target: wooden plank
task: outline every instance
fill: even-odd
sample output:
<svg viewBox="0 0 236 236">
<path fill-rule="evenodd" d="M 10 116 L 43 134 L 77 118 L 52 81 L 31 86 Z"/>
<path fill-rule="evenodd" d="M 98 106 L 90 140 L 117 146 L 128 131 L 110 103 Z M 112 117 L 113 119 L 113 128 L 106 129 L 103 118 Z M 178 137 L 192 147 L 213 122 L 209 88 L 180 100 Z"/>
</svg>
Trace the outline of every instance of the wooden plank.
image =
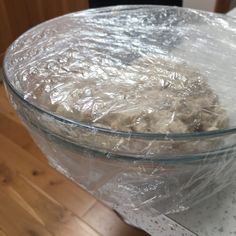
<svg viewBox="0 0 236 236">
<path fill-rule="evenodd" d="M 0 113 L 0 133 L 5 136 L 12 140 L 13 142 L 17 144 L 21 147 L 24 148 L 24 146 L 26 146 L 32 143 L 33 142 L 25 128 L 20 124 L 10 119 L 2 113 Z"/>
<path fill-rule="evenodd" d="M 79 189 L 73 184 L 66 184 L 67 179 L 59 174 L 55 171 L 52 172 L 55 173 L 51 176 L 47 174 L 52 168 L 46 164 L 42 169 L 46 169 L 45 174 L 45 175 L 41 174 L 40 165 L 34 161 L 31 167 L 32 171 L 27 175 L 32 177 L 50 191 L 52 187 L 56 191 L 51 194 L 57 195 L 63 202 L 64 197 L 68 200 L 66 205 L 70 205 L 73 209 L 77 211 L 81 211 L 81 214 L 89 208 L 96 200 L 83 190 Z M 21 125 L 18 119 L 16 124 L 15 114 L 14 110 L 10 106 L 6 98 L 5 93 L 3 86 L 0 86 L 0 109 L 4 114 L 0 115 L 1 122 L 0 125 L 0 133 L 6 137 L 10 139 L 16 144 L 20 146 L 28 152 L 34 155 L 39 159 L 47 162 L 47 161 L 41 152 L 36 146 L 31 139 L 24 127 Z M 66 191 L 61 193 L 60 188 L 66 185 L 64 189 L 68 191 L 68 194 Z M 53 180 L 54 175 L 57 179 L 59 175 L 61 177 L 56 181 Z M 55 184 L 53 184 L 59 182 L 63 182 L 62 186 Z M 32 161 L 37 158 L 31 157 Z M 43 178 L 46 175 L 47 179 Z M 72 195 L 68 196 L 69 192 Z M 46 181 L 48 180 L 48 184 Z"/>
<path fill-rule="evenodd" d="M 101 235 L 106 236 L 127 236 L 131 235 L 140 236 L 147 236 L 148 234 L 143 231 L 134 228 L 124 223 L 114 212 L 109 209 L 104 207 L 101 203 L 96 203 L 83 217 L 84 220 L 101 234 Z"/>
<path fill-rule="evenodd" d="M 27 144 L 22 147 L 23 149 L 39 160 L 44 162 L 48 164 L 47 158 L 44 155 L 38 147 L 34 142 L 32 139 L 32 142 Z"/>
<path fill-rule="evenodd" d="M 4 230 L 0 228 L 0 236 L 7 236 L 6 232 L 2 231 Z"/>
<path fill-rule="evenodd" d="M 4 51 L 1 52 L 0 50 L 0 68 L 2 66 L 5 53 L 5 48 Z M 0 82 L 1 84 L 1 79 Z M 1 72 L 0 71 L 0 73 L 1 73 Z"/>
<path fill-rule="evenodd" d="M 39 223 L 20 206 L 14 201 L 8 197 L 8 195 L 2 191 L 0 191 L 0 228 L 9 235 L 13 236 L 34 236 L 38 235 L 43 236 L 50 236 L 54 235 L 49 232 Z"/>
<path fill-rule="evenodd" d="M 7 98 L 4 88 L 3 84 L 1 85 L 0 86 L 0 133 L 8 138 L 15 143 L 22 147 L 22 148 L 30 153 L 42 161 L 47 162 L 46 158 L 44 156 L 40 150 L 33 141 L 27 130 L 23 126 L 21 122 L 17 116 L 15 111 L 10 104 Z"/>
<path fill-rule="evenodd" d="M 73 12 L 81 10 L 88 8 L 89 4 L 88 5 L 88 0 L 79 0 L 81 1 L 75 0 L 46 0 L 42 1 L 42 10 L 44 14 L 45 20 L 49 19 L 71 12 Z"/>
<path fill-rule="evenodd" d="M 40 150 L 33 141 L 30 135 L 27 130 L 23 126 L 15 111 L 11 105 L 10 104 L 7 97 L 3 84 L 0 84 L 0 133 L 8 138 L 15 143 L 22 147 L 22 148 L 30 153 L 42 161 L 47 162 L 46 158 L 44 156 Z"/>
<path fill-rule="evenodd" d="M 66 235 L 74 236 L 78 235 L 78 231 L 81 236 L 98 236 L 98 234 L 90 227 L 69 210 L 68 210 L 56 201 L 49 195 L 23 176 L 10 168 L 4 162 L 0 162 L 0 179 L 2 179 L 0 187 L 0 191 L 5 193 L 9 199 L 16 202 L 19 205 L 40 224 L 46 229 L 54 235 L 61 236 L 68 236 Z"/>
<path fill-rule="evenodd" d="M 1 52 L 0 54 L 0 85 L 1 87 L 1 83 L 3 80 L 3 71 L 1 70 L 3 70 L 1 66 Z"/>
<path fill-rule="evenodd" d="M 3 113 L 4 115 L 17 122 L 20 124 L 21 124 L 21 122 L 12 106 L 10 104 L 7 97 L 4 86 L 2 85 L 4 84 L 0 84 L 0 113 Z"/>
<path fill-rule="evenodd" d="M 227 13 L 230 9 L 230 2 L 232 1 L 228 0 L 217 0 L 216 3 L 215 8 L 215 12 L 220 13 Z"/>
<path fill-rule="evenodd" d="M 43 10 L 45 18 L 45 20 L 47 20 L 53 18 L 57 16 L 63 15 L 62 6 L 61 1 L 59 0 L 48 0 L 43 2 Z"/>
<path fill-rule="evenodd" d="M 86 9 L 89 8 L 89 1 L 87 0 L 80 0 L 82 1 L 73 0 L 67 1 L 69 0 L 61 0 L 62 4 L 63 12 L 67 13 L 69 12 L 73 12 Z"/>
<path fill-rule="evenodd" d="M 32 27 L 46 20 L 43 10 L 43 3 L 45 3 L 45 0 L 33 0 L 35 1 L 29 0 L 24 0 L 24 3 L 26 7 L 28 16 L 29 18 L 30 27 Z"/>
<path fill-rule="evenodd" d="M 0 113 L 0 133 L 25 150 L 41 161 L 47 162 L 47 160 L 40 150 L 33 141 L 27 130 L 20 123 L 16 122 L 3 114 L 4 113 Z"/>
<path fill-rule="evenodd" d="M 71 211 L 79 216 L 84 214 L 96 201 L 91 195 L 70 181 L 62 175 L 45 163 L 38 160 L 25 151 L 5 137 L 0 134 L 0 141 L 1 147 L 0 160 L 2 161 L 11 168 L 14 169 L 20 173 L 27 179 L 28 179 L 38 187 L 40 188 L 57 201 Z"/>
<path fill-rule="evenodd" d="M 12 31 L 9 23 L 8 16 L 5 4 L 5 1 L 1 0 L 0 3 L 0 65 L 2 64 L 3 56 L 6 49 L 11 42 L 12 42 L 13 38 Z"/>
<path fill-rule="evenodd" d="M 4 1 L 6 11 L 8 19 L 9 24 L 11 29 L 13 40 L 28 29 L 30 26 L 29 20 L 26 7 L 23 1 L 21 0 L 2 0 L 0 1 Z"/>
</svg>

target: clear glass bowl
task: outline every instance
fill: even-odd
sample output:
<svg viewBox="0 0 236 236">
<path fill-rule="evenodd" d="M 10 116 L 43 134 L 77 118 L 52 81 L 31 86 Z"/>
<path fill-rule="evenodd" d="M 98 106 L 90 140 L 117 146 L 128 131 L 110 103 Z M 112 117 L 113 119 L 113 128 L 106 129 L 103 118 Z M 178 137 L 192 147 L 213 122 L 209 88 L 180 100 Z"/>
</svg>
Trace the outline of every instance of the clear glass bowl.
<svg viewBox="0 0 236 236">
<path fill-rule="evenodd" d="M 232 126 L 227 129 L 206 132 L 186 133 L 182 134 L 178 133 L 163 134 L 157 133 L 138 133 L 118 131 L 97 127 L 60 116 L 29 100 L 24 96 L 23 91 L 16 86 L 17 78 L 10 75 L 11 61 L 11 52 L 15 47 L 14 43 L 8 50 L 4 63 L 4 82 L 11 102 L 20 117 L 28 129 L 36 143 L 41 148 L 51 165 L 117 211 L 126 218 L 127 213 L 133 211 L 142 215 L 156 216 L 157 214 L 175 212 L 184 210 L 224 188 L 234 180 L 236 164 L 235 160 L 236 136 L 236 128 Z M 188 10 L 180 10 L 185 12 L 185 16 L 188 20 Z M 198 12 L 200 17 L 202 13 L 206 17 L 207 13 Z M 178 8 L 165 8 L 174 11 Z M 208 14 L 211 20 L 215 16 Z"/>
<path fill-rule="evenodd" d="M 138 134 L 119 132 L 96 128 L 64 119 L 41 109 L 28 102 L 13 89 L 5 76 L 5 84 L 11 102 L 20 117 L 28 129 L 36 143 L 42 150 L 52 166 L 83 187 L 88 191 L 124 215 L 130 210 L 139 211 L 154 215 L 161 213 L 175 212 L 184 210 L 224 188 L 234 180 L 236 164 L 235 159 L 236 138 L 235 129 L 230 129 L 204 133 L 161 135 L 163 134 Z M 156 146 L 160 143 L 183 143 L 182 145 L 205 147 L 209 143 L 216 140 L 220 140 L 217 148 L 211 150 L 207 149 L 202 152 L 197 148 L 191 152 L 181 151 L 177 149 L 179 153 L 171 152 L 154 153 L 148 154 L 143 151 L 143 154 L 132 149 L 128 151 L 130 145 L 134 146 L 147 145 L 152 141 Z M 128 146 L 127 151 L 116 152 L 115 147 L 120 138 Z M 103 140 L 109 140 L 109 148 L 102 147 Z"/>
</svg>

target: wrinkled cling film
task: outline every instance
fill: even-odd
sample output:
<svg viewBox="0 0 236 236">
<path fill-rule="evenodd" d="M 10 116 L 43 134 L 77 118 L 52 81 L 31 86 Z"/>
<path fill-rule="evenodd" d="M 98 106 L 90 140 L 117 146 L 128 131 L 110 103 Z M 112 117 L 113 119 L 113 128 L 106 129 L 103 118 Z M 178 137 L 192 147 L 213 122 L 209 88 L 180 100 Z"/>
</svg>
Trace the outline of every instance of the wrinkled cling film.
<svg viewBox="0 0 236 236">
<path fill-rule="evenodd" d="M 116 7 L 94 9 L 70 14 L 54 19 L 39 25 L 24 34 L 11 45 L 5 58 L 4 69 L 6 86 L 11 101 L 33 137 L 48 159 L 50 164 L 104 202 L 119 212 L 127 221 L 134 222 L 127 216 L 154 217 L 158 214 L 176 212 L 187 209 L 225 187 L 234 180 L 235 164 L 235 140 L 236 108 L 234 101 L 236 82 L 236 69 L 234 57 L 236 49 L 236 20 L 228 17 L 211 13 L 181 8 L 153 6 L 120 6 Z"/>
</svg>

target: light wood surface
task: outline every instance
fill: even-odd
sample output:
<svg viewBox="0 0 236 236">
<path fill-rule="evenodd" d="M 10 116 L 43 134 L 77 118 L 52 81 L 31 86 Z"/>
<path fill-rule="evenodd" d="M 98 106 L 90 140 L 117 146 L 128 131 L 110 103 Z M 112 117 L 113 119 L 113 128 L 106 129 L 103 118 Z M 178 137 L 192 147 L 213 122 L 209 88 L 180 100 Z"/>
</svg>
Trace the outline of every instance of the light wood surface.
<svg viewBox="0 0 236 236">
<path fill-rule="evenodd" d="M 13 109 L 9 104 L 2 84 L 0 84 L 0 236 L 91 236 L 103 235 L 106 236 L 127 236 L 132 235 L 143 236 L 147 234 L 126 224 L 112 211 L 99 202 L 91 195 L 49 166 L 45 158 L 39 149 L 33 142 L 30 136 L 17 117 Z"/>
</svg>

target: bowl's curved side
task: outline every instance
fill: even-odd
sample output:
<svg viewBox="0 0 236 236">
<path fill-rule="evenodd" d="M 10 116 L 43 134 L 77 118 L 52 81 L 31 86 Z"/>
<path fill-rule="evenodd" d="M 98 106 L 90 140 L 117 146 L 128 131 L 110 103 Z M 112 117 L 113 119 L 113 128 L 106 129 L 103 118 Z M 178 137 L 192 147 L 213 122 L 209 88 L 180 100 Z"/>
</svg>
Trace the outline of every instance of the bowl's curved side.
<svg viewBox="0 0 236 236">
<path fill-rule="evenodd" d="M 42 150 L 52 166 L 104 202 L 124 215 L 128 212 L 135 212 L 139 214 L 150 216 L 154 216 L 161 213 L 167 213 L 185 210 L 222 189 L 232 182 L 235 178 L 236 158 L 236 146 L 227 147 L 225 142 L 221 142 L 218 150 L 210 150 L 204 153 L 196 151 L 191 155 L 187 155 L 182 149 L 181 158 L 172 151 L 172 154 L 165 153 L 165 160 L 162 155 L 157 153 L 151 157 L 146 154 L 140 155 L 136 155 L 128 151 L 122 155 L 114 154 L 107 151 L 101 151 L 99 139 L 104 141 L 100 135 L 98 139 L 90 139 L 90 147 L 82 144 L 80 139 L 75 139 L 71 133 L 77 133 L 81 132 L 71 125 L 69 130 L 66 124 L 60 124 L 64 130 L 60 129 L 60 135 L 56 132 L 56 127 L 49 131 L 42 128 L 42 123 L 48 122 L 44 114 L 34 110 L 21 100 L 7 87 L 10 100 L 31 134 L 36 143 Z M 58 123 L 51 121 L 49 127 L 58 125 Z M 236 139 L 229 135 L 228 139 L 235 142 Z M 95 131 L 92 135 L 96 137 L 98 135 Z M 207 138 L 204 142 L 208 142 Z M 94 142 L 98 142 L 95 146 Z"/>
</svg>

